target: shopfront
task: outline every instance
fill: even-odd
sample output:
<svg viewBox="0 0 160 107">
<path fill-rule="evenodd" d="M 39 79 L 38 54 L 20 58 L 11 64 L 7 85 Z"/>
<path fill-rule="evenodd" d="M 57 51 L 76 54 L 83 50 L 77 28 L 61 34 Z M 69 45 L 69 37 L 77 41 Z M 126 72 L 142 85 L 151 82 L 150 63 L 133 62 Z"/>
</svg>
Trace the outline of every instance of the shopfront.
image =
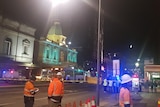
<svg viewBox="0 0 160 107">
<path fill-rule="evenodd" d="M 145 78 L 143 79 L 149 80 L 156 79 L 160 79 L 160 65 L 145 65 L 144 68 L 144 76 Z"/>
</svg>

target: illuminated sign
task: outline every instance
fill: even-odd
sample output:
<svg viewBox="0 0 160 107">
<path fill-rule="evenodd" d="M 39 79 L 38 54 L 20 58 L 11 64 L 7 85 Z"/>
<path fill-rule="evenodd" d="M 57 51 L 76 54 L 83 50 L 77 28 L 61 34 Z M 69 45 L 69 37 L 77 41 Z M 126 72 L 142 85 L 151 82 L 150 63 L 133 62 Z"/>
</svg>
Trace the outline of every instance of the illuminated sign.
<svg viewBox="0 0 160 107">
<path fill-rule="evenodd" d="M 139 78 L 132 78 L 132 87 L 135 88 L 139 88 Z"/>
<path fill-rule="evenodd" d="M 113 60 L 113 74 L 114 78 L 116 75 L 120 75 L 120 60 Z"/>
</svg>

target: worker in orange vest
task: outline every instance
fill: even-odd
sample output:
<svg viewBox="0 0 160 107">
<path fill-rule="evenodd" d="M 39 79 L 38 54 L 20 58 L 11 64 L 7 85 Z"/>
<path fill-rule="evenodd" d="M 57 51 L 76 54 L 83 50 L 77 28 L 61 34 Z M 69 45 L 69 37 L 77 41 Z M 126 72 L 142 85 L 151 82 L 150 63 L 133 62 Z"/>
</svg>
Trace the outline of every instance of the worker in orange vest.
<svg viewBox="0 0 160 107">
<path fill-rule="evenodd" d="M 132 86 L 132 80 L 131 76 L 127 75 L 129 74 L 124 74 L 121 78 L 122 82 L 121 80 L 121 87 L 119 97 L 119 103 L 120 107 L 133 107 L 131 96 L 130 89 Z"/>
<path fill-rule="evenodd" d="M 53 75 L 53 78 L 49 85 L 48 90 L 48 103 L 49 107 L 60 107 L 61 106 L 61 102 L 64 90 L 62 89 L 64 89 L 63 84 L 58 77 L 59 77 L 59 76 L 61 72 L 60 73 L 58 72 L 55 76 L 55 72 Z M 62 77 L 62 74 L 61 75 Z"/>
<path fill-rule="evenodd" d="M 58 79 L 62 82 L 62 92 L 61 96 L 63 97 L 64 91 L 64 80 L 62 76 L 62 74 L 63 73 L 59 72 L 56 74 Z"/>
<path fill-rule="evenodd" d="M 34 77 L 30 77 L 30 79 L 25 83 L 24 92 L 24 101 L 25 107 L 33 107 L 34 103 L 34 96 L 39 90 L 39 89 L 34 87 L 34 84 L 33 84 L 36 79 L 36 77 L 32 76 Z"/>
</svg>

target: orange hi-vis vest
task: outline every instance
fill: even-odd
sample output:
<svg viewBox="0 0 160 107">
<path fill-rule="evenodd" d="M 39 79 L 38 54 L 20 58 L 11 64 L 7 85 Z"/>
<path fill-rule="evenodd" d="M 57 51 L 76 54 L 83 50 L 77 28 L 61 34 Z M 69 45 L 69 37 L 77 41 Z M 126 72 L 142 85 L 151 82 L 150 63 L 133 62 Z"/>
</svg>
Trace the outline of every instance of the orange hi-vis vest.
<svg viewBox="0 0 160 107">
<path fill-rule="evenodd" d="M 51 81 L 53 82 L 50 82 L 48 89 L 48 96 L 62 96 L 64 92 L 64 90 L 63 83 L 57 78 L 55 78 Z"/>
<path fill-rule="evenodd" d="M 27 81 L 24 88 L 24 96 L 33 97 L 35 96 L 31 94 L 31 91 L 35 89 L 33 83 L 31 81 Z"/>
<path fill-rule="evenodd" d="M 119 103 L 120 107 L 124 107 L 125 104 L 128 104 L 132 105 L 132 102 L 130 92 L 127 88 L 122 87 L 120 90 L 119 99 Z"/>
</svg>

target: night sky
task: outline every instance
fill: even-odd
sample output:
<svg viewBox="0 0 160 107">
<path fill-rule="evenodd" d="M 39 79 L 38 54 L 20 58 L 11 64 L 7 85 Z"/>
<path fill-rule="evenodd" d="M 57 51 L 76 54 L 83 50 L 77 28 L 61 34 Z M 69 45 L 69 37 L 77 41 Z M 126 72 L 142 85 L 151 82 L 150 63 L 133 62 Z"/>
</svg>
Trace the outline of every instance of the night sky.
<svg viewBox="0 0 160 107">
<path fill-rule="evenodd" d="M 102 0 L 102 7 L 104 11 L 104 16 L 103 14 L 104 22 L 104 27 L 103 25 L 104 33 L 104 54 L 111 53 L 118 53 L 119 58 L 127 59 L 130 55 L 134 55 L 136 59 L 137 58 L 154 57 L 158 57 L 159 48 L 158 43 L 160 32 L 160 7 L 159 9 L 160 1 L 158 0 Z M 67 41 L 72 41 L 72 47 L 76 47 L 79 53 L 79 62 L 83 62 L 85 60 L 91 60 L 93 55 L 94 47 L 95 49 L 94 43 L 96 39 L 96 20 L 98 14 L 97 12 L 98 0 L 70 0 L 68 3 L 60 5 L 58 8 L 59 12 L 59 16 L 62 26 L 63 30 L 63 34 L 68 37 Z M 37 28 L 36 37 L 45 36 L 48 30 L 50 23 L 48 25 L 47 22 L 48 22 L 50 13 L 54 14 L 54 12 L 50 12 L 51 10 L 51 2 L 48 2 L 48 0 L 0 0 L 0 12 L 3 16 L 8 17 L 26 24 Z M 129 49 L 129 44 L 133 44 L 133 49 Z"/>
</svg>

